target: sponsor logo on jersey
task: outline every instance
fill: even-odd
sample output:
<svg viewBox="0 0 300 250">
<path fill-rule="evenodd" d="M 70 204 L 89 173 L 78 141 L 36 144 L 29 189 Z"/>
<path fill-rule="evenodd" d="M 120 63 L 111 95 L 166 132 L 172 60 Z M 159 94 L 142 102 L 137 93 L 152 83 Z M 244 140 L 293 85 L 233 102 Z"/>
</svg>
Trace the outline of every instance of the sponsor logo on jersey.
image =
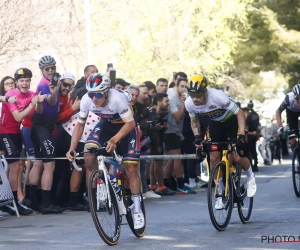
<svg viewBox="0 0 300 250">
<path fill-rule="evenodd" d="M 92 136 L 97 139 L 99 139 L 99 136 L 95 134 Z"/>
<path fill-rule="evenodd" d="M 130 150 L 129 149 L 128 154 L 134 154 L 134 150 Z"/>
<path fill-rule="evenodd" d="M 114 112 L 115 111 L 109 108 L 107 108 L 106 111 L 110 112 Z"/>
<path fill-rule="evenodd" d="M 211 145 L 211 150 L 214 151 L 218 150 L 218 146 L 214 144 Z"/>
<path fill-rule="evenodd" d="M 203 113 L 199 113 L 199 115 L 210 118 L 211 119 L 213 119 L 221 117 L 225 114 L 226 110 L 227 109 L 217 109 L 215 110 L 211 110 L 213 111 Z"/>
<path fill-rule="evenodd" d="M 225 107 L 228 107 L 230 105 L 230 101 L 228 101 L 225 105 Z"/>
<path fill-rule="evenodd" d="M 123 110 L 119 113 L 121 114 L 125 114 L 128 110 L 128 108 L 127 108 Z"/>
<path fill-rule="evenodd" d="M 213 109 L 217 107 L 215 105 L 211 105 L 207 108 L 209 109 Z"/>
</svg>

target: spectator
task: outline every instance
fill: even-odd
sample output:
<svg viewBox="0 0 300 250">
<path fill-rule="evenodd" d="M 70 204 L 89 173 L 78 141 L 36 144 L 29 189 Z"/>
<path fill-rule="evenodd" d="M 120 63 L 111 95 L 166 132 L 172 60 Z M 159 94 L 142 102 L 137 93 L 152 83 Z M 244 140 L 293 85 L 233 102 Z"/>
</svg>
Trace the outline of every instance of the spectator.
<svg viewBox="0 0 300 250">
<path fill-rule="evenodd" d="M 96 66 L 94 65 L 87 65 L 84 69 L 84 76 L 80 79 L 77 82 L 75 86 L 71 96 L 73 100 L 75 100 L 77 95 L 77 92 L 80 88 L 85 87 L 87 78 L 92 74 L 94 73 L 98 73 L 98 70 Z"/>
<path fill-rule="evenodd" d="M 159 93 L 167 93 L 168 87 L 168 80 L 164 78 L 159 78 L 156 83 L 156 92 Z"/>
</svg>

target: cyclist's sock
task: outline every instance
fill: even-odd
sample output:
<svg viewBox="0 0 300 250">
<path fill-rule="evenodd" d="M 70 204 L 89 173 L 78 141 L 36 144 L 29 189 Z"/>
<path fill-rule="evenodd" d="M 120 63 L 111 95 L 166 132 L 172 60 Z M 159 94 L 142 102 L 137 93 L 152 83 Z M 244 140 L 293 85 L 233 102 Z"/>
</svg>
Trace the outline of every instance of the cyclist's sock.
<svg viewBox="0 0 300 250">
<path fill-rule="evenodd" d="M 44 208 L 46 208 L 50 206 L 51 204 L 51 191 L 49 190 L 42 190 L 42 204 Z"/>
<path fill-rule="evenodd" d="M 248 180 L 254 177 L 254 175 L 252 171 L 252 167 L 250 166 L 248 170 L 246 171 L 245 172 L 246 175 Z"/>
<path fill-rule="evenodd" d="M 135 213 L 139 213 L 142 212 L 140 204 L 140 195 L 139 193 L 137 194 L 132 194 L 132 198 L 134 203 L 134 211 Z"/>
<path fill-rule="evenodd" d="M 182 177 L 178 178 L 176 178 L 177 180 L 177 185 L 179 188 L 183 188 L 184 186 L 184 178 Z"/>
<path fill-rule="evenodd" d="M 223 177 L 219 178 L 218 193 L 218 194 L 222 194 L 224 187 L 223 180 L 222 182 L 222 178 Z M 215 178 L 214 180 L 214 181 L 217 186 L 217 182 L 218 182 Z"/>
</svg>

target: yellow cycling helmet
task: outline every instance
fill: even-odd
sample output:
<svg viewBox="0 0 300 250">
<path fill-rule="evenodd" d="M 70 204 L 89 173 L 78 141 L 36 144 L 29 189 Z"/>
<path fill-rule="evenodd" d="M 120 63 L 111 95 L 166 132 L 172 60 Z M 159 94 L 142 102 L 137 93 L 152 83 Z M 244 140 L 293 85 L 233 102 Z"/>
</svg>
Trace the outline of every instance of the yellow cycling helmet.
<svg viewBox="0 0 300 250">
<path fill-rule="evenodd" d="M 190 78 L 190 84 L 188 88 L 187 87 L 188 92 L 193 93 L 199 93 L 205 91 L 207 88 L 207 80 L 205 76 L 201 75 L 195 75 Z"/>
</svg>

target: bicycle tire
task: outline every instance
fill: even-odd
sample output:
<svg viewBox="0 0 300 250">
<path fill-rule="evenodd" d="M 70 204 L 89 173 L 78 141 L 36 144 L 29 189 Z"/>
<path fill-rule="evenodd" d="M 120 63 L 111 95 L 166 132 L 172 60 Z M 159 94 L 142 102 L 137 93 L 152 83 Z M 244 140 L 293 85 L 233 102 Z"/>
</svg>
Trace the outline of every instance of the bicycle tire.
<svg viewBox="0 0 300 250">
<path fill-rule="evenodd" d="M 300 176 L 299 159 L 300 161 L 299 152 L 299 148 L 295 148 L 293 152 L 292 164 L 292 168 L 293 184 L 294 191 L 296 196 L 299 197 L 300 197 Z M 296 158 L 298 163 L 297 165 L 296 163 Z M 297 185 L 298 183 L 298 187 Z"/>
<path fill-rule="evenodd" d="M 115 194 L 113 190 L 111 185 L 109 185 L 109 190 L 111 198 L 112 209 L 108 209 L 108 202 L 103 202 L 102 206 L 98 212 L 97 209 L 97 201 L 96 203 L 97 195 L 96 193 L 97 179 L 100 178 L 104 184 L 105 182 L 103 171 L 98 169 L 94 169 L 90 174 L 88 185 L 88 194 L 91 213 L 92 218 L 98 233 L 102 239 L 107 245 L 112 246 L 117 244 L 119 240 L 120 236 L 121 228 L 121 223 L 118 206 Z M 106 232 L 104 222 L 100 222 L 101 219 L 97 216 L 99 212 L 99 215 L 105 215 L 106 213 L 111 217 L 112 211 L 114 214 L 114 220 L 112 232 Z"/>
<path fill-rule="evenodd" d="M 143 198 L 141 194 L 140 195 L 141 208 L 144 216 L 144 223 L 145 221 L 144 227 L 143 227 L 140 229 L 134 229 L 134 224 L 132 215 L 130 207 L 133 203 L 131 192 L 129 189 L 125 188 L 125 182 L 123 178 L 122 177 L 118 177 L 121 178 L 122 183 L 123 197 L 123 201 L 127 212 L 125 217 L 132 232 L 137 238 L 140 238 L 144 236 L 146 231 L 146 213 L 145 209 L 144 202 Z M 126 175 L 125 172 L 126 171 L 122 171 L 123 174 Z"/>
<path fill-rule="evenodd" d="M 220 210 L 215 209 L 215 202 L 216 200 L 214 195 L 214 191 L 215 187 L 214 178 L 215 174 L 218 169 L 221 169 L 222 171 L 223 180 L 225 180 L 226 172 L 226 165 L 224 161 L 219 161 L 214 164 L 214 165 L 211 171 L 210 172 L 210 177 L 209 179 L 207 196 L 208 200 L 208 208 L 211 221 L 214 227 L 219 231 L 224 231 L 227 227 L 230 221 L 231 216 L 233 208 L 233 189 L 232 185 L 231 178 L 229 178 L 228 189 L 227 197 L 223 197 L 223 201 L 225 200 L 226 201 L 226 205 L 224 209 Z M 218 218 L 226 211 L 227 211 L 227 213 L 223 222 L 218 222 Z M 225 182 L 224 184 L 224 189 L 225 187 Z M 224 196 L 224 190 L 223 192 L 223 196 Z"/>
<path fill-rule="evenodd" d="M 238 170 L 237 176 L 238 180 L 236 185 L 239 185 L 239 192 L 238 196 L 240 196 L 240 200 L 238 197 L 237 207 L 238 205 L 238 214 L 240 219 L 243 224 L 247 224 L 249 222 L 252 212 L 254 197 L 247 197 L 247 180 L 246 175 L 244 179 L 242 175 L 242 169 L 239 165 L 236 169 Z M 247 205 L 248 203 L 248 207 Z"/>
</svg>

